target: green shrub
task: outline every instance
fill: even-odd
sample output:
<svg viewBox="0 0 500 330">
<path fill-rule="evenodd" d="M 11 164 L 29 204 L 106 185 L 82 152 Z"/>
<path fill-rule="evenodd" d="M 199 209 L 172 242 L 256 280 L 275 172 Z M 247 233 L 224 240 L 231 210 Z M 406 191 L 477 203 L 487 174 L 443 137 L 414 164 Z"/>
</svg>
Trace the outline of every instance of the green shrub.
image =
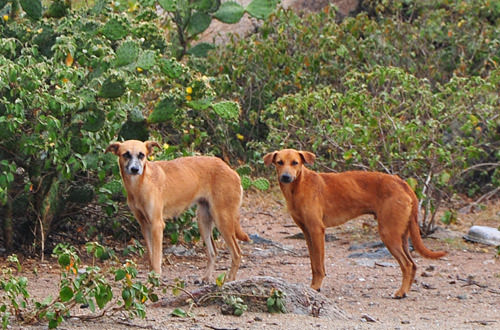
<svg viewBox="0 0 500 330">
<path fill-rule="evenodd" d="M 497 67 L 500 60 L 499 43 L 498 5 L 490 1 L 425 1 L 411 2 L 401 1 L 364 1 L 365 9 L 371 8 L 368 12 L 362 11 L 354 17 L 348 17 L 339 22 L 333 6 L 324 11 L 299 16 L 291 10 L 280 10 L 267 21 L 257 33 L 248 38 L 234 40 L 223 47 L 214 51 L 209 57 L 209 74 L 217 77 L 216 86 L 226 98 L 237 98 L 241 105 L 241 126 L 238 131 L 245 139 L 240 142 L 233 137 L 234 143 L 240 143 L 244 146 L 234 151 L 244 150 L 245 154 L 236 156 L 252 158 L 258 156 L 246 149 L 246 142 L 257 140 L 265 141 L 270 127 L 259 120 L 270 104 L 283 95 L 316 91 L 320 85 L 331 86 L 334 91 L 343 91 L 343 77 L 350 72 L 372 72 L 377 67 L 398 67 L 418 78 L 427 79 L 433 89 L 436 84 L 444 84 L 454 77 L 488 76 Z"/>
<path fill-rule="evenodd" d="M 288 147 L 310 150 L 318 156 L 317 169 L 329 171 L 341 171 L 350 169 L 375 170 L 397 174 L 409 181 L 420 197 L 430 198 L 437 203 L 443 198 L 450 198 L 455 191 L 473 195 L 491 190 L 499 184 L 500 174 L 499 163 L 500 123 L 497 116 L 500 99 L 498 92 L 499 86 L 495 71 L 489 79 L 473 78 L 454 78 L 443 86 L 437 85 L 435 91 L 427 79 L 420 79 L 399 68 L 389 67 L 375 67 L 373 71 L 365 73 L 351 71 L 341 78 L 342 89 L 335 90 L 331 87 L 319 87 L 313 92 L 303 92 L 283 96 L 269 106 L 260 118 L 270 129 L 266 142 L 251 144 L 257 150 L 272 150 Z"/>
<path fill-rule="evenodd" d="M 171 49 L 153 3 L 144 3 L 144 7 L 137 3 L 108 5 L 107 1 L 97 1 L 92 8 L 66 12 L 61 18 L 50 17 L 39 20 L 20 18 L 3 22 L 0 26 L 0 167 L 0 209 L 9 216 L 4 220 L 6 228 L 15 224 L 13 234 L 28 243 L 41 243 L 42 250 L 49 234 L 68 221 L 77 220 L 78 216 L 68 217 L 64 214 L 79 214 L 89 202 L 98 201 L 103 208 L 103 217 L 115 215 L 122 192 L 116 160 L 102 152 L 112 139 L 149 139 L 165 140 L 172 145 L 169 157 L 189 153 L 195 150 L 223 155 L 228 128 L 236 123 L 240 107 L 234 102 L 219 99 L 211 84 L 211 79 L 175 60 L 170 54 Z M 24 242 L 6 238 L 5 242 Z"/>
</svg>

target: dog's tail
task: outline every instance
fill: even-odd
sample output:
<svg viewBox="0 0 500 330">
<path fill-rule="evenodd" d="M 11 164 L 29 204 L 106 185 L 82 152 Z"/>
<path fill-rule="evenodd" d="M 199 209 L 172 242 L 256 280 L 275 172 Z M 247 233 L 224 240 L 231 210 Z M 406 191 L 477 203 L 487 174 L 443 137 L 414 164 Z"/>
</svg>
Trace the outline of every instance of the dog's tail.
<svg viewBox="0 0 500 330">
<path fill-rule="evenodd" d="M 241 241 L 244 241 L 249 242 L 250 240 L 249 236 L 245 233 L 241 227 L 241 226 L 238 221 L 235 230 L 236 238 Z"/>
<path fill-rule="evenodd" d="M 411 240 L 416 251 L 424 257 L 432 259 L 437 259 L 447 254 L 447 251 L 432 251 L 427 248 L 423 243 L 420 232 L 418 221 L 418 201 L 416 196 L 413 190 L 408 186 L 407 188 L 411 191 L 410 194 L 412 197 L 412 209 L 411 211 L 409 228 Z"/>
</svg>

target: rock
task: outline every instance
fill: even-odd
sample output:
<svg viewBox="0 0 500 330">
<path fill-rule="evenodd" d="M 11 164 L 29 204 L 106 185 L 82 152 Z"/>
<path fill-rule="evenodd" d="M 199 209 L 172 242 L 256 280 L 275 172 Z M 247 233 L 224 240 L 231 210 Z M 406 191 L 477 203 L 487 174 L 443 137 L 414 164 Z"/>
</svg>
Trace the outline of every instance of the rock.
<svg viewBox="0 0 500 330">
<path fill-rule="evenodd" d="M 391 257 L 391 255 L 389 251 L 385 247 L 376 250 L 372 252 L 360 252 L 352 253 L 348 255 L 348 258 L 357 258 L 376 259 L 382 259 L 387 257 Z"/>
<path fill-rule="evenodd" d="M 185 304 L 187 299 L 191 297 L 198 305 L 223 304 L 223 297 L 229 295 L 241 297 L 248 308 L 248 311 L 257 312 L 267 312 L 267 299 L 270 295 L 272 289 L 280 291 L 285 294 L 284 301 L 286 309 L 290 313 L 320 317 L 338 320 L 346 320 L 350 318 L 345 312 L 337 307 L 334 301 L 307 286 L 300 284 L 288 283 L 282 279 L 265 276 L 262 276 L 225 283 L 221 288 L 215 285 L 205 286 L 187 294 L 183 293 L 179 296 L 171 298 L 164 298 L 153 305 L 156 307 L 170 307 Z"/>
<path fill-rule="evenodd" d="M 458 231 L 453 231 L 449 229 L 440 227 L 436 227 L 436 230 L 431 234 L 426 237 L 443 240 L 446 239 L 454 239 L 462 237 L 463 233 L 462 233 Z"/>
<path fill-rule="evenodd" d="M 464 235 L 463 237 L 465 240 L 483 244 L 496 246 L 500 246 L 500 231 L 495 228 L 483 226 L 472 226 L 469 230 L 468 234 Z"/>
<path fill-rule="evenodd" d="M 185 247 L 181 245 L 173 245 L 169 247 L 165 250 L 166 255 L 167 254 L 172 254 L 176 256 L 194 256 L 196 255 L 196 251 L 193 249 L 188 249 Z"/>
<path fill-rule="evenodd" d="M 326 233 L 325 236 L 325 242 L 330 242 L 337 241 L 338 239 L 336 236 L 330 233 Z M 304 234 L 302 232 L 292 235 L 286 237 L 286 239 L 305 239 Z"/>
</svg>

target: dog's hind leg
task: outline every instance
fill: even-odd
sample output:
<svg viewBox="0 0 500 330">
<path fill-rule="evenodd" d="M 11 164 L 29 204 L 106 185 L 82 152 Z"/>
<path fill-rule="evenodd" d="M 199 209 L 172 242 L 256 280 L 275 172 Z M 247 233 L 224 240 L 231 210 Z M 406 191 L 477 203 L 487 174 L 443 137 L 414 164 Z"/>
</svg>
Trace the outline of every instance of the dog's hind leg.
<svg viewBox="0 0 500 330">
<path fill-rule="evenodd" d="M 239 204 L 237 204 L 237 207 L 232 209 L 228 206 L 223 209 L 217 209 L 216 211 L 212 209 L 215 222 L 217 227 L 221 234 L 230 252 L 231 256 L 231 267 L 229 272 L 226 276 L 226 281 L 234 281 L 240 265 L 241 261 L 241 251 L 239 246 L 237 242 L 235 224 L 239 218 L 239 212 L 238 210 Z"/>
<path fill-rule="evenodd" d="M 405 298 L 410 289 L 416 273 L 416 265 L 409 253 L 408 248 L 408 232 L 402 233 L 395 231 L 399 227 L 395 226 L 388 230 L 380 228 L 379 224 L 379 232 L 382 240 L 390 252 L 397 261 L 400 266 L 402 273 L 402 284 L 399 290 L 394 294 L 394 298 Z"/>
<path fill-rule="evenodd" d="M 198 225 L 200 233 L 202 239 L 205 244 L 207 257 L 208 258 L 207 265 L 204 275 L 201 278 L 199 282 L 204 283 L 208 283 L 212 279 L 215 268 L 216 252 L 216 248 L 213 239 L 212 232 L 214 224 L 214 221 L 210 213 L 209 205 L 206 201 L 198 202 L 197 213 L 197 217 Z"/>
</svg>

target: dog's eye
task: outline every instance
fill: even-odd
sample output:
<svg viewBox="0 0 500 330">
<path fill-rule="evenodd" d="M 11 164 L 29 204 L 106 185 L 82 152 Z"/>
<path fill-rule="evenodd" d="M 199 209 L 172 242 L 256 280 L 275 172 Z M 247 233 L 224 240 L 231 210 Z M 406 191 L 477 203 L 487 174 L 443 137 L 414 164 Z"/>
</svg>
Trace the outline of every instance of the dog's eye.
<svg viewBox="0 0 500 330">
<path fill-rule="evenodd" d="M 277 162 L 278 165 L 282 165 L 285 163 L 281 160 L 280 160 L 278 161 Z"/>
<path fill-rule="evenodd" d="M 142 160 L 145 156 L 145 154 L 141 152 L 138 154 L 138 159 Z"/>
<path fill-rule="evenodd" d="M 127 150 L 127 152 L 123 154 L 123 158 L 127 159 L 131 159 L 131 155 Z"/>
<path fill-rule="evenodd" d="M 298 162 L 294 160 L 295 161 L 292 161 L 291 165 L 292 163 L 292 167 L 293 166 L 300 164 Z"/>
</svg>

